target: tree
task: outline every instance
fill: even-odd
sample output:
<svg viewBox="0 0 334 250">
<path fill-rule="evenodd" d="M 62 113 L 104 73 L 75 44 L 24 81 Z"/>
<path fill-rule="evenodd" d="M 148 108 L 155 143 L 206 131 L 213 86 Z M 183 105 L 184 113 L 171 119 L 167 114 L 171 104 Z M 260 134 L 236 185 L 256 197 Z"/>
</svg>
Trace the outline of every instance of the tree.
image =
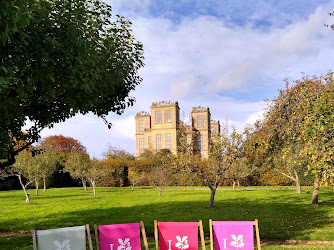
<svg viewBox="0 0 334 250">
<path fill-rule="evenodd" d="M 86 147 L 79 141 L 71 137 L 66 137 L 62 135 L 52 135 L 54 136 L 49 136 L 41 139 L 38 146 L 43 150 L 51 152 L 57 154 L 58 160 L 58 170 L 53 179 L 52 185 L 63 187 L 65 185 L 71 185 L 69 186 L 77 185 L 70 176 L 69 171 L 64 170 L 66 159 L 68 155 L 72 153 L 77 152 L 84 155 L 89 158 L 88 154 L 86 152 Z M 85 181 L 82 185 L 86 185 Z M 76 179 L 81 179 L 79 178 L 73 178 Z"/>
<path fill-rule="evenodd" d="M 216 191 L 221 180 L 224 175 L 226 170 L 230 168 L 233 162 L 237 159 L 243 157 L 243 136 L 233 129 L 232 133 L 229 133 L 227 123 L 224 123 L 222 127 L 221 133 L 216 133 L 211 139 L 211 144 L 209 150 L 209 155 L 208 159 L 200 159 L 199 156 L 193 153 L 194 145 L 195 132 L 185 126 L 180 126 L 179 134 L 180 138 L 179 143 L 180 145 L 178 155 L 178 164 L 180 164 L 182 168 L 187 169 L 192 172 L 197 172 L 201 177 L 205 185 L 209 187 L 211 191 L 208 207 L 213 207 Z"/>
<path fill-rule="evenodd" d="M 0 105 L 0 169 L 15 163 L 15 155 L 37 141 L 41 130 L 72 117 L 77 114 L 85 114 L 91 112 L 100 117 L 110 126 L 105 117 L 110 111 L 121 114 L 127 106 L 133 105 L 135 99 L 128 94 L 143 80 L 138 76 L 138 69 L 143 66 L 143 51 L 142 44 L 134 39 L 131 28 L 131 23 L 118 16 L 116 21 L 112 21 L 111 7 L 99 0 L 74 0 L 50 1 L 17 0 L 0 2 L 0 94 L 2 98 Z M 28 120 L 33 124 L 25 133 L 21 130 Z M 24 146 L 16 147 L 17 141 L 28 141 Z"/>
<path fill-rule="evenodd" d="M 272 165 L 274 170 L 281 174 L 282 175 L 294 181 L 295 183 L 296 189 L 296 193 L 301 195 L 302 191 L 300 177 L 300 175 L 305 174 L 300 171 L 303 167 L 302 164 L 298 164 L 296 163 L 299 159 L 300 161 L 299 153 L 296 153 L 300 150 L 299 148 L 300 144 L 296 142 L 296 143 L 286 147 L 283 147 L 277 154 L 273 159 Z"/>
<path fill-rule="evenodd" d="M 324 184 L 334 184 L 334 147 L 333 143 L 334 131 L 334 118 L 333 114 L 334 106 L 334 77 L 333 72 L 329 72 L 327 75 L 318 77 L 306 77 L 297 82 L 297 84 L 308 84 L 312 86 L 319 86 L 322 91 L 313 91 L 313 105 L 309 105 L 309 111 L 304 123 L 303 122 L 304 138 L 306 141 L 304 151 L 308 159 L 309 170 L 315 174 L 312 197 L 312 204 L 318 204 L 318 192 L 321 182 Z"/>
<path fill-rule="evenodd" d="M 57 162 L 58 158 L 56 154 L 52 152 L 48 151 L 44 151 L 40 149 L 36 148 L 33 148 L 31 153 L 30 151 L 30 157 L 26 156 L 27 158 L 26 166 L 25 166 L 29 172 L 32 177 L 33 175 L 35 186 L 36 192 L 36 196 L 38 196 L 39 192 L 39 184 L 41 179 L 43 179 L 43 188 L 45 192 L 46 190 L 46 178 L 50 177 L 57 169 Z"/>
<path fill-rule="evenodd" d="M 77 152 L 86 153 L 86 147 L 79 141 L 71 137 L 66 137 L 62 135 L 55 135 L 53 136 L 49 136 L 40 140 L 39 145 L 42 149 L 46 150 L 51 152 L 68 154 L 70 153 Z"/>
<path fill-rule="evenodd" d="M 85 191 L 87 191 L 87 186 L 86 184 L 88 180 L 93 189 L 93 194 L 96 195 L 96 183 L 103 177 L 108 174 L 108 171 L 103 163 L 95 158 L 91 160 L 88 155 L 80 152 L 71 152 L 66 159 L 64 171 L 69 172 L 72 177 L 76 179 L 80 179 Z"/>
<path fill-rule="evenodd" d="M 147 177 L 148 173 L 148 169 L 149 161 L 145 159 L 137 159 L 131 162 L 133 163 L 129 166 L 128 177 L 128 178 L 131 184 L 132 191 L 134 191 L 134 187 L 137 185 Z"/>
<path fill-rule="evenodd" d="M 156 167 L 152 169 L 148 176 L 150 182 L 154 187 L 156 189 L 159 191 L 159 196 L 162 196 L 162 191 L 172 184 L 173 182 L 173 172 L 171 168 L 170 170 L 170 163 L 167 162 L 166 158 L 162 159 L 161 160 L 161 165 Z"/>
<path fill-rule="evenodd" d="M 87 174 L 87 178 L 91 184 L 93 188 L 93 194 L 96 195 L 96 183 L 100 178 L 101 180 L 102 176 L 106 174 L 106 172 L 103 164 L 98 160 L 94 158 L 95 159 L 90 160 L 89 162 Z"/>
<path fill-rule="evenodd" d="M 241 157 L 243 158 L 236 158 L 231 165 L 226 171 L 224 175 L 224 176 L 233 180 L 233 191 L 235 191 L 235 188 L 237 182 L 238 186 L 240 185 L 240 180 L 249 176 L 253 175 L 256 170 L 256 168 L 249 166 L 245 157 Z"/>
<path fill-rule="evenodd" d="M 102 160 L 102 164 L 104 164 L 105 168 L 108 173 L 109 174 L 105 176 L 107 180 L 104 180 L 104 182 L 111 182 L 112 187 L 113 186 L 127 186 L 129 185 L 129 181 L 128 177 L 129 167 L 133 165 L 133 161 L 136 160 L 134 156 L 123 149 L 110 146 L 107 151 L 107 152 L 104 153 L 104 159 Z"/>
<path fill-rule="evenodd" d="M 150 182 L 154 187 L 154 188 L 159 190 L 159 196 L 163 195 L 162 194 L 162 191 L 172 184 L 174 180 L 173 178 L 174 170 L 176 166 L 174 165 L 176 161 L 175 155 L 168 149 L 162 149 L 154 154 L 149 160 L 150 160 L 150 171 L 148 175 L 149 180 Z"/>
<path fill-rule="evenodd" d="M 271 109 L 272 102 L 267 109 L 269 109 L 264 120 L 256 123 L 253 128 L 249 127 L 246 130 L 246 139 L 245 141 L 246 153 L 248 160 L 248 164 L 258 168 L 259 171 L 266 172 L 273 170 L 295 182 L 296 190 L 297 195 L 302 193 L 301 186 L 300 177 L 303 173 L 300 171 L 301 167 L 301 156 L 299 153 L 304 144 L 301 138 L 300 138 L 298 125 L 300 124 L 298 120 L 291 121 L 287 118 L 281 119 L 280 114 L 281 111 L 276 110 L 277 112 Z M 291 124 L 289 123 L 298 123 L 292 128 L 288 128 Z M 289 131 L 286 135 L 282 136 L 281 132 Z M 282 121 L 280 126 L 278 123 L 278 120 Z M 277 122 L 276 125 L 271 124 Z M 286 107 L 290 105 L 285 105 Z"/>
<path fill-rule="evenodd" d="M 243 149 L 242 151 L 243 138 L 242 134 L 237 133 L 234 128 L 230 134 L 228 130 L 227 123 L 224 123 L 222 128 L 221 133 L 217 133 L 213 138 L 212 143 L 210 147 L 209 158 L 205 160 L 198 161 L 197 166 L 198 170 L 206 185 L 210 188 L 211 192 L 210 198 L 208 206 L 209 208 L 213 207 L 216 191 L 221 180 L 225 173 L 232 165 L 238 159 L 243 158 Z"/>
<path fill-rule="evenodd" d="M 16 163 L 11 166 L 7 172 L 9 175 L 13 175 L 18 177 L 21 186 L 24 192 L 26 199 L 25 203 L 30 203 L 29 193 L 27 192 L 27 188 L 29 184 L 31 184 L 35 179 L 36 181 L 37 173 L 35 166 L 36 166 L 33 161 L 32 153 L 28 150 L 24 150 L 19 153 L 16 157 Z M 25 184 L 23 178 L 23 176 L 26 180 Z"/>
<path fill-rule="evenodd" d="M 195 141 L 196 133 L 197 132 L 193 131 L 192 127 L 187 125 L 183 122 L 180 122 L 179 127 L 178 133 L 179 141 L 177 159 L 176 157 L 177 174 L 176 174 L 183 185 L 185 189 L 189 180 L 190 175 L 194 173 L 192 166 L 192 164 L 194 157 L 194 145 Z"/>
<path fill-rule="evenodd" d="M 57 167 L 58 157 L 56 153 L 49 151 L 42 151 L 41 153 L 35 156 L 35 159 L 39 167 L 39 169 L 40 175 L 43 180 L 43 187 L 44 193 L 46 190 L 46 179 L 52 176 L 57 169 Z M 38 188 L 38 184 L 36 184 L 36 188 Z"/>
<path fill-rule="evenodd" d="M 168 149 L 165 148 L 158 151 L 154 151 L 146 150 L 140 155 L 140 159 L 148 161 L 148 164 L 146 170 L 148 172 L 147 177 L 150 183 L 154 188 L 159 190 L 159 196 L 162 196 L 162 191 L 174 182 L 174 175 L 177 170 L 177 165 L 176 156 Z"/>
<path fill-rule="evenodd" d="M 85 191 L 87 191 L 87 187 L 86 185 L 88 178 L 88 171 L 90 163 L 89 155 L 85 154 L 81 152 L 75 152 L 75 151 L 67 155 L 65 164 L 64 171 L 69 173 L 70 174 L 72 178 L 81 180 L 83 186 Z"/>
<path fill-rule="evenodd" d="M 280 91 L 278 97 L 271 101 L 263 120 L 254 132 L 255 132 L 253 144 L 261 159 L 286 176 L 296 181 L 297 193 L 300 186 L 298 171 L 307 167 L 314 175 L 314 184 L 311 204 L 318 204 L 318 192 L 321 181 L 328 177 L 327 173 L 331 173 L 333 166 L 334 153 L 332 140 L 333 136 L 333 104 L 334 82 L 333 73 L 330 72 L 324 76 L 316 77 L 303 76 L 292 85 L 286 82 L 286 88 Z"/>
</svg>

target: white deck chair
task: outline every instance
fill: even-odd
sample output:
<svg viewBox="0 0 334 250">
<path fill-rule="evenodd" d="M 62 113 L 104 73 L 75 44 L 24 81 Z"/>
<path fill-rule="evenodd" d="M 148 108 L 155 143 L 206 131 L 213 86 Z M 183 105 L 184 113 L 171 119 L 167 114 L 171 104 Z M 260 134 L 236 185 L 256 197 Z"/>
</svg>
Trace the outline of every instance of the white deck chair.
<svg viewBox="0 0 334 250">
<path fill-rule="evenodd" d="M 89 247 L 89 250 L 93 250 L 90 232 L 89 225 L 88 225 L 82 226 L 60 228 L 44 230 L 32 230 L 33 245 L 33 249 L 37 250 L 37 245 L 38 243 L 38 250 L 49 250 L 60 249 L 65 250 L 69 249 L 74 250 L 87 250 L 86 243 L 86 233 L 87 235 Z M 36 241 L 36 235 L 37 237 L 37 243 Z"/>
</svg>

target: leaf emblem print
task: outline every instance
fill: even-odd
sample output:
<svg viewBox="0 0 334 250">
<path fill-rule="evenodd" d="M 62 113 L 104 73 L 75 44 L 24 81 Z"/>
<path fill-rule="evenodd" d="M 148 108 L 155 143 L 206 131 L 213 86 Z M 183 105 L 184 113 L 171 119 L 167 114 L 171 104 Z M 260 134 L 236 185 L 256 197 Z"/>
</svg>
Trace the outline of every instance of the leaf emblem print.
<svg viewBox="0 0 334 250">
<path fill-rule="evenodd" d="M 243 248 L 245 245 L 243 241 L 243 235 L 240 235 L 236 236 L 233 234 L 232 233 L 231 238 L 234 240 L 231 242 L 231 246 L 238 248 L 236 249 Z"/>
<path fill-rule="evenodd" d="M 130 244 L 130 238 L 125 238 L 124 241 L 122 239 L 118 239 L 119 244 L 120 244 L 117 249 L 118 250 L 131 250 L 132 248 Z"/>
<path fill-rule="evenodd" d="M 180 236 L 176 236 L 177 241 L 179 241 L 175 244 L 175 248 L 176 247 L 182 250 L 184 249 L 188 249 L 189 247 L 188 240 L 187 242 L 188 236 L 184 236 L 183 235 L 182 240 Z"/>
<path fill-rule="evenodd" d="M 58 241 L 59 240 L 54 240 L 55 250 L 71 250 L 70 247 L 70 240 L 66 239 L 62 242 Z"/>
</svg>

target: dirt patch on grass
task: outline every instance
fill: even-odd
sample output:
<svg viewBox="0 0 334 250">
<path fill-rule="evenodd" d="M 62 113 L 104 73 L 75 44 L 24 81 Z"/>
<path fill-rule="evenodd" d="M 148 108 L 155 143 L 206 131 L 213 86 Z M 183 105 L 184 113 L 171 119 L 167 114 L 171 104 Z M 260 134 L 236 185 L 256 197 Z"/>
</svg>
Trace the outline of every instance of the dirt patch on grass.
<svg viewBox="0 0 334 250">
<path fill-rule="evenodd" d="M 284 240 L 286 241 L 278 240 L 268 240 L 264 239 L 263 241 L 261 238 L 261 246 L 277 246 L 293 248 L 321 248 L 334 249 L 334 241 L 319 241 L 301 240 Z"/>
<path fill-rule="evenodd" d="M 4 237 L 17 236 L 23 236 L 30 235 L 33 233 L 30 231 L 11 231 L 1 232 L 0 230 L 0 237 Z"/>
</svg>

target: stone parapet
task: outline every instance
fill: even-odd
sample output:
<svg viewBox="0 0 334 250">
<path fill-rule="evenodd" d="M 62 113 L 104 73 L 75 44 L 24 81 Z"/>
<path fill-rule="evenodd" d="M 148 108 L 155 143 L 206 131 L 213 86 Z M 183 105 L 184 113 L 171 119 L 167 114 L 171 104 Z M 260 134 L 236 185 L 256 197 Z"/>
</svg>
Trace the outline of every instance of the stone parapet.
<svg viewBox="0 0 334 250">
<path fill-rule="evenodd" d="M 151 106 L 151 108 L 154 107 L 160 107 L 173 106 L 177 106 L 178 108 L 178 102 L 176 101 L 177 102 L 167 101 L 160 101 L 158 102 L 153 102 Z"/>
<path fill-rule="evenodd" d="M 192 112 L 209 112 L 209 108 L 207 108 L 202 106 L 198 106 L 196 107 L 192 107 Z"/>
<path fill-rule="evenodd" d="M 150 116 L 150 114 L 149 113 L 145 111 L 140 111 L 142 112 L 138 112 L 136 115 L 136 117 Z"/>
</svg>

